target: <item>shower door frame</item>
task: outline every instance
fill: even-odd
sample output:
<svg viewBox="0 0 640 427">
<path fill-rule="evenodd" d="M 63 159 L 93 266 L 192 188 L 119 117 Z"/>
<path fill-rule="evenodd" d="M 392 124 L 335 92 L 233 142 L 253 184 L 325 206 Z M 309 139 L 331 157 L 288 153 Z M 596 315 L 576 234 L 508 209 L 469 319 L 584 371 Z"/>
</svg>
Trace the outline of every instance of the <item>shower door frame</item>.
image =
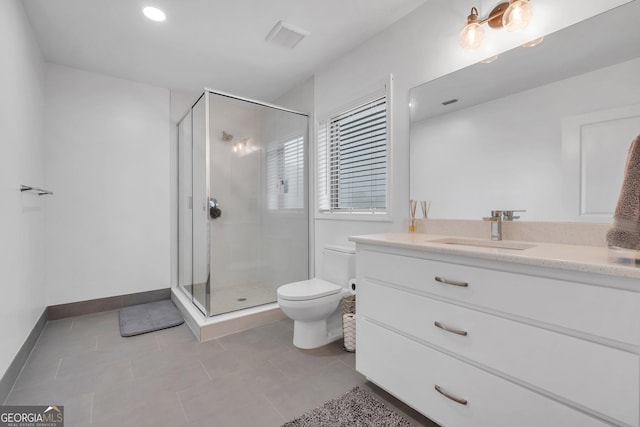
<svg viewBox="0 0 640 427">
<path fill-rule="evenodd" d="M 311 197 L 313 193 L 311 166 L 311 131 L 310 114 L 269 103 L 235 95 L 205 87 L 203 91 L 195 100 L 178 121 L 176 127 L 179 127 L 188 114 L 192 114 L 191 121 L 191 180 L 192 214 L 191 227 L 192 231 L 191 240 L 192 249 L 191 254 L 191 295 L 180 284 L 180 209 L 179 205 L 180 195 L 180 173 L 179 166 L 180 162 L 178 158 L 177 185 L 178 208 L 177 247 L 177 273 L 178 281 L 177 286 L 190 298 L 193 305 L 207 318 L 215 316 L 211 312 L 211 282 L 210 278 L 211 272 L 211 239 L 207 237 L 207 253 L 206 259 L 207 279 L 205 289 L 205 301 L 204 308 L 206 312 L 203 312 L 200 302 L 196 300 L 193 294 L 195 289 L 193 264 L 194 252 L 193 232 L 194 232 L 193 210 L 197 204 L 193 193 L 194 186 L 193 141 L 193 109 L 204 96 L 205 104 L 205 156 L 206 160 L 205 165 L 205 198 L 204 202 L 206 207 L 211 199 L 211 163 L 210 159 L 211 149 L 210 120 L 210 95 L 213 94 L 303 116 L 307 118 L 306 142 L 307 160 L 306 178 L 308 183 L 307 187 L 308 227 L 308 275 L 313 273 L 313 234 L 311 224 L 313 205 Z M 207 235 L 210 236 L 211 217 L 207 214 Z M 178 156 L 180 151 L 178 146 L 177 152 Z"/>
<path fill-rule="evenodd" d="M 210 156 L 211 152 L 210 143 L 210 98 L 206 89 L 203 93 L 205 102 L 205 197 L 204 204 L 206 213 L 206 227 L 207 239 L 206 260 L 207 278 L 205 288 L 205 302 L 206 316 L 211 316 L 211 256 L 211 219 L 209 213 L 209 202 L 211 199 L 211 175 Z M 192 180 L 194 175 L 192 170 Z M 192 188 L 193 190 L 193 181 Z M 193 243 L 193 235 L 192 240 Z"/>
</svg>

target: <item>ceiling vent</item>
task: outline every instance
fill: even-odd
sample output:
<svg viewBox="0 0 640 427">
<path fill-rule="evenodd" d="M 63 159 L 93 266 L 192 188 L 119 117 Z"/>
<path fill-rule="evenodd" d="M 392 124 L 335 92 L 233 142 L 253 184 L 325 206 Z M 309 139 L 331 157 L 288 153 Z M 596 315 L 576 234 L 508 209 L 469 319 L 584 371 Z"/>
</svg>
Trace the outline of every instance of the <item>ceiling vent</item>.
<svg viewBox="0 0 640 427">
<path fill-rule="evenodd" d="M 292 49 L 310 33 L 307 31 L 282 21 L 279 21 L 271 30 L 265 38 L 266 41 L 284 47 Z"/>
</svg>

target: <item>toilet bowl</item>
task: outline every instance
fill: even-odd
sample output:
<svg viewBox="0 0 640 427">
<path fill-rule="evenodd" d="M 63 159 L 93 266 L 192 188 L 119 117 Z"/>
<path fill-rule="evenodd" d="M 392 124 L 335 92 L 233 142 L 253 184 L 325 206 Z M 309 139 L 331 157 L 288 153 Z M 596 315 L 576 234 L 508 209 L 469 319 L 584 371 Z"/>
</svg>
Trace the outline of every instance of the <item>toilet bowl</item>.
<svg viewBox="0 0 640 427">
<path fill-rule="evenodd" d="M 350 294 L 348 283 L 350 278 L 355 277 L 355 249 L 351 247 L 328 245 L 323 249 L 324 279 L 318 278 L 286 284 L 277 289 L 277 300 L 283 312 L 290 318 L 294 320 L 294 330 L 293 345 L 299 348 L 308 349 L 320 347 L 338 339 L 342 336 L 341 314 L 340 303 L 343 298 Z"/>
</svg>

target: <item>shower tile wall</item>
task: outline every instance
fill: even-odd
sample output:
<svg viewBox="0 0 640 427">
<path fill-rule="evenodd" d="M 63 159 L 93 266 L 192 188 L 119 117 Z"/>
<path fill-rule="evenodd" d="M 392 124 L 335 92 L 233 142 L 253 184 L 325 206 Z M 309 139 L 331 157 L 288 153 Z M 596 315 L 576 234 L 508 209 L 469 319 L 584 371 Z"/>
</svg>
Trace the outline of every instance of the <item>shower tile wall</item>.
<svg viewBox="0 0 640 427">
<path fill-rule="evenodd" d="M 211 95 L 210 113 L 211 167 L 211 196 L 219 201 L 222 212 L 222 217 L 211 221 L 211 279 L 212 289 L 219 290 L 259 284 L 261 280 L 261 247 L 259 243 L 262 230 L 260 205 L 261 179 L 261 162 L 260 107 L 221 96 Z M 231 141 L 223 141 L 222 131 L 234 136 Z M 246 145 L 239 150 L 237 145 L 246 139 Z"/>
</svg>

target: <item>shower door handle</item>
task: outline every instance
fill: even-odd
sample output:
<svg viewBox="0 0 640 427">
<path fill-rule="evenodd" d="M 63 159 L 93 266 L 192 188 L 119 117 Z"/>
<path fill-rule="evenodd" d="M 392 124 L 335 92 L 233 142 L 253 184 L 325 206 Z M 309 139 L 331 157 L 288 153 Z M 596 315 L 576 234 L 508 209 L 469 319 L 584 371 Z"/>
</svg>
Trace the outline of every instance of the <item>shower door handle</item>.
<svg viewBox="0 0 640 427">
<path fill-rule="evenodd" d="M 210 198 L 209 199 L 209 214 L 211 218 L 211 219 L 215 219 L 219 218 L 222 214 L 222 212 L 220 208 L 220 203 L 219 205 L 218 200 L 212 197 Z"/>
</svg>

